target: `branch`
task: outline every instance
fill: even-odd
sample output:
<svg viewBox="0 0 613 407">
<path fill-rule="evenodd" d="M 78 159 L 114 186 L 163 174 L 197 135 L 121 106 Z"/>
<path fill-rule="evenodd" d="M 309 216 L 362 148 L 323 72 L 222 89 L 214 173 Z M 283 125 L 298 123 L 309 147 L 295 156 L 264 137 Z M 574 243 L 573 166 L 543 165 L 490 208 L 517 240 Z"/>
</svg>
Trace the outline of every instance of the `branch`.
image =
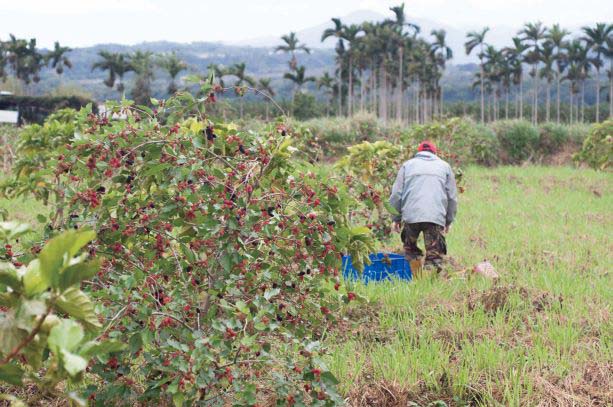
<svg viewBox="0 0 613 407">
<path fill-rule="evenodd" d="M 51 307 L 49 306 L 44 314 L 40 319 L 37 324 L 28 336 L 21 341 L 5 358 L 0 361 L 0 366 L 4 365 L 10 362 L 14 357 L 18 355 L 20 351 L 30 343 L 39 332 L 46 318 L 51 311 Z"/>
<path fill-rule="evenodd" d="M 173 315 L 161 312 L 153 312 L 152 315 L 157 316 L 161 316 L 168 317 L 180 323 L 186 328 L 193 332 L 193 329 L 183 321 Z"/>
</svg>

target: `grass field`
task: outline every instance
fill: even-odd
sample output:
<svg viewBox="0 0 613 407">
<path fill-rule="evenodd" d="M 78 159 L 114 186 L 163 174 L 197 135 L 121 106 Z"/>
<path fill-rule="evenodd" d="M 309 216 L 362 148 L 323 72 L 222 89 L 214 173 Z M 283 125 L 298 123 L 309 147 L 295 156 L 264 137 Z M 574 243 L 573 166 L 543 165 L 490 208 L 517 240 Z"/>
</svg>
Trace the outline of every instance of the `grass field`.
<svg viewBox="0 0 613 407">
<path fill-rule="evenodd" d="M 613 242 L 611 232 L 613 225 L 613 175 L 569 168 L 507 167 L 496 169 L 471 168 L 467 173 L 467 191 L 461 196 L 459 216 L 448 237 L 448 246 L 455 265 L 449 279 L 415 281 L 410 283 L 374 284 L 357 289 L 369 302 L 350 306 L 341 327 L 326 339 L 333 350 L 329 360 L 330 366 L 341 382 L 341 390 L 353 405 L 406 406 L 409 400 L 423 406 L 441 399 L 449 405 L 611 405 L 613 401 L 613 375 L 611 307 L 613 296 Z M 502 277 L 495 283 L 461 271 L 485 259 L 490 260 Z"/>
<path fill-rule="evenodd" d="M 440 400 L 448 405 L 544 405 L 613 405 L 613 375 L 611 307 L 613 299 L 613 238 L 613 175 L 569 168 L 504 167 L 496 169 L 468 168 L 466 191 L 461 197 L 458 219 L 447 239 L 454 265 L 448 279 L 427 279 L 406 283 L 361 285 L 356 289 L 368 302 L 348 305 L 341 323 L 325 339 L 330 349 L 329 366 L 340 380 L 340 390 L 353 406 L 406 406 L 413 402 L 424 406 Z M 36 224 L 36 214 L 43 209 L 39 204 L 26 200 L 0 201 L 0 207 L 8 210 L 10 218 Z M 484 259 L 491 261 L 502 277 L 497 283 L 463 272 Z"/>
</svg>

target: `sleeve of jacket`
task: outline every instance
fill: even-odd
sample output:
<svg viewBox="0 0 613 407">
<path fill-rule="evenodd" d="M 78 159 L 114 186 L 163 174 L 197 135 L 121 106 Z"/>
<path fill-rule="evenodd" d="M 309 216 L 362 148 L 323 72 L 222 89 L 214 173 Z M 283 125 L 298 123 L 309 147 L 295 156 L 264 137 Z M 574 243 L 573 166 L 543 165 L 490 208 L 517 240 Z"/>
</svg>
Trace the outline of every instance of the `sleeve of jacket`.
<svg viewBox="0 0 613 407">
<path fill-rule="evenodd" d="M 448 170 L 447 182 L 446 180 L 447 203 L 446 224 L 449 225 L 454 221 L 456 215 L 458 202 L 457 191 L 455 176 L 450 166 Z"/>
<path fill-rule="evenodd" d="M 403 164 L 398 173 L 395 181 L 393 185 L 391 195 L 389 200 L 390 204 L 399 214 L 393 216 L 393 222 L 400 222 L 402 219 L 402 200 L 404 185 L 404 175 L 405 169 Z"/>
</svg>

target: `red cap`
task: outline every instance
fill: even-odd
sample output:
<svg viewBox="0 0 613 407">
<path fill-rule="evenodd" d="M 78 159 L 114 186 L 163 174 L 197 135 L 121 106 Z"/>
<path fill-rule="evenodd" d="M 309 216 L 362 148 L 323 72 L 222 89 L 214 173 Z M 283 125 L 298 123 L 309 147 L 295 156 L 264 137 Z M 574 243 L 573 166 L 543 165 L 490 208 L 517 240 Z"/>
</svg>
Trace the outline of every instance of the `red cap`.
<svg viewBox="0 0 613 407">
<path fill-rule="evenodd" d="M 438 152 L 434 143 L 430 141 L 423 141 L 419 144 L 418 149 L 419 152 L 425 151 L 428 151 L 435 154 Z"/>
</svg>

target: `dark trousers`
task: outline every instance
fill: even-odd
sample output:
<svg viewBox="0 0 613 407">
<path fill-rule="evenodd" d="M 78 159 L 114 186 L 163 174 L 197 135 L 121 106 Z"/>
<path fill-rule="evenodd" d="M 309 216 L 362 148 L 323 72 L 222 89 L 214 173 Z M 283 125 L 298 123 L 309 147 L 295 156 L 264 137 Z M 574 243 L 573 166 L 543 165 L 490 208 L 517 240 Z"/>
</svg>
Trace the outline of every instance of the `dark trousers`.
<svg viewBox="0 0 613 407">
<path fill-rule="evenodd" d="M 409 261 L 419 259 L 423 256 L 423 252 L 417 245 L 417 241 L 421 232 L 424 236 L 426 254 L 425 263 L 428 264 L 441 265 L 443 258 L 447 253 L 446 244 L 444 234 L 444 227 L 437 224 L 426 222 L 418 223 L 404 223 L 401 235 L 405 251 L 405 256 Z"/>
</svg>

